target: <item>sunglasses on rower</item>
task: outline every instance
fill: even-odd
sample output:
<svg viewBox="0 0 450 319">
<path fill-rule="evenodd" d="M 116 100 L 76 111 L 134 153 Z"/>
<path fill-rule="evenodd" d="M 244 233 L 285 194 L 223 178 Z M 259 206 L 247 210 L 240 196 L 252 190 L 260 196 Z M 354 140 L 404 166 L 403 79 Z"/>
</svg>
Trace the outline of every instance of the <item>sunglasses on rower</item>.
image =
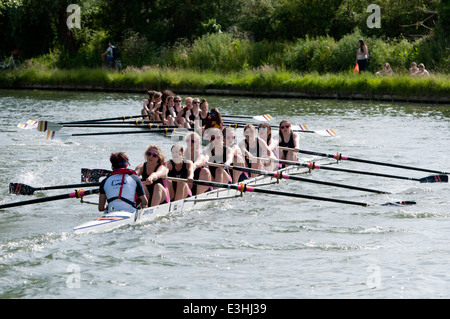
<svg viewBox="0 0 450 319">
<path fill-rule="evenodd" d="M 280 129 L 290 128 L 290 125 L 282 125 L 284 126 L 280 126 Z"/>
<path fill-rule="evenodd" d="M 146 154 L 147 156 L 156 158 L 159 157 L 159 154 L 148 151 L 147 153 L 146 151 Z"/>
</svg>

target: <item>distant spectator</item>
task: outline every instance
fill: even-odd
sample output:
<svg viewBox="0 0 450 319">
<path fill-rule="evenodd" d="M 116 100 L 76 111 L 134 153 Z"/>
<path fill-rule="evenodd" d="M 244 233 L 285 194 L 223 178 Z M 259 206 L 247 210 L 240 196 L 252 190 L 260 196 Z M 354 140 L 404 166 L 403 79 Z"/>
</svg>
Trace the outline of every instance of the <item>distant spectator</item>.
<svg viewBox="0 0 450 319">
<path fill-rule="evenodd" d="M 389 64 L 390 63 L 384 63 L 383 69 L 380 71 L 376 72 L 376 75 L 389 75 L 389 76 L 393 75 L 393 72 Z"/>
<path fill-rule="evenodd" d="M 425 69 L 425 67 L 423 63 L 420 63 L 418 67 L 419 69 L 419 73 L 418 71 L 417 76 L 421 76 L 430 77 L 430 76 L 429 72 Z"/>
<path fill-rule="evenodd" d="M 358 64 L 360 72 L 365 71 L 367 68 L 368 61 L 369 57 L 369 53 L 368 48 L 363 39 L 360 39 L 358 43 L 358 47 L 356 55 L 356 63 Z"/>
<path fill-rule="evenodd" d="M 411 64 L 411 68 L 409 70 L 411 76 L 413 76 L 417 75 L 418 71 L 419 73 L 419 68 L 418 70 L 416 62 L 412 62 Z"/>
<path fill-rule="evenodd" d="M 107 49 L 103 54 L 104 55 L 106 55 L 106 59 L 108 67 L 110 68 L 114 68 L 116 65 L 116 60 L 120 59 L 120 52 L 117 47 L 114 46 L 113 42 L 109 42 L 109 45 Z"/>
</svg>

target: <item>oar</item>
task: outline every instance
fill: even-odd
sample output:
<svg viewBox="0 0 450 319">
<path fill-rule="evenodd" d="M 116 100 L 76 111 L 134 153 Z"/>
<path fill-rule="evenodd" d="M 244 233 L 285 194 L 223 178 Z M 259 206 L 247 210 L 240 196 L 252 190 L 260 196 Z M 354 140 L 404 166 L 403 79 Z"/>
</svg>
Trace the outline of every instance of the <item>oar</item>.
<svg viewBox="0 0 450 319">
<path fill-rule="evenodd" d="M 448 183 L 448 175 L 431 175 L 426 177 L 420 178 L 416 178 L 394 175 L 386 174 L 371 172 L 355 170 L 340 168 L 325 166 L 323 166 L 314 162 L 307 163 L 295 162 L 296 161 L 278 160 L 273 160 L 279 163 L 289 165 L 293 165 L 305 167 L 311 170 L 316 169 L 328 170 L 340 172 L 344 172 L 357 174 L 364 175 L 374 176 L 388 178 L 404 180 L 417 181 L 421 183 L 434 183 L 439 182 L 437 183 L 443 182 Z"/>
<path fill-rule="evenodd" d="M 63 189 L 81 187 L 99 186 L 100 184 L 99 182 L 96 182 L 92 183 L 75 184 L 61 185 L 52 186 L 38 187 L 32 187 L 32 186 L 20 183 L 10 183 L 9 186 L 9 193 L 19 195 L 32 195 L 35 191 L 48 190 Z"/>
<path fill-rule="evenodd" d="M 162 125 L 153 125 L 156 123 L 160 123 L 163 121 L 147 121 L 137 120 L 134 122 L 126 121 L 120 122 L 98 122 L 94 121 L 84 122 L 75 122 L 59 123 L 48 121 L 38 121 L 38 131 L 44 132 L 47 131 L 58 131 L 65 127 L 134 127 L 144 125 L 151 128 L 155 126 L 156 127 L 169 127 Z M 124 125 L 128 124 L 131 126 L 120 126 L 119 123 Z M 114 124 L 118 124 L 114 126 L 107 126 Z"/>
<path fill-rule="evenodd" d="M 106 132 L 84 133 L 78 133 L 70 134 L 62 133 L 54 131 L 48 131 L 45 135 L 45 139 L 50 140 L 59 139 L 64 140 L 70 137 L 83 136 L 114 135 L 137 134 L 160 133 L 172 133 L 176 131 L 184 132 L 189 131 L 193 131 L 195 128 L 166 128 L 164 129 L 157 129 L 133 131 L 118 131 Z"/>
<path fill-rule="evenodd" d="M 141 124 L 111 124 L 95 123 L 97 124 L 91 123 L 88 123 L 84 124 L 67 124 L 55 126 L 51 126 L 50 130 L 59 130 L 64 127 L 69 127 L 96 128 L 132 128 L 153 129 L 177 128 L 179 127 L 175 125 L 169 125 Z"/>
<path fill-rule="evenodd" d="M 86 120 L 67 122 L 62 122 L 62 124 L 72 124 L 79 123 L 98 122 L 114 120 L 122 120 L 124 121 L 128 119 L 140 118 L 144 117 L 148 117 L 148 115 L 144 115 L 140 114 L 141 115 L 126 115 L 118 117 L 105 118 L 95 119 Z M 159 121 L 154 121 L 155 123 Z"/>
<path fill-rule="evenodd" d="M 329 136 L 334 137 L 332 136 L 337 136 L 337 134 L 333 129 L 319 130 L 312 131 L 307 128 L 306 125 L 302 124 L 303 125 L 299 125 L 293 124 L 295 125 L 291 125 L 292 129 L 296 132 L 313 133 L 324 136 Z"/>
<path fill-rule="evenodd" d="M 272 117 L 268 114 L 261 115 L 255 116 L 250 116 L 232 115 L 223 115 L 222 113 L 222 118 L 230 118 L 249 119 L 254 119 L 261 122 L 271 121 L 272 119 Z"/>
<path fill-rule="evenodd" d="M 318 184 L 330 186 L 355 190 L 374 193 L 383 194 L 393 194 L 389 192 L 360 187 L 343 184 L 322 181 L 309 179 L 296 176 L 292 176 L 278 171 L 274 172 L 264 171 L 245 167 L 237 166 L 230 166 L 230 169 L 234 169 L 245 172 L 249 173 L 253 173 L 261 175 L 272 176 L 278 179 L 288 179 L 292 180 Z M 209 166 L 223 166 L 223 164 L 212 163 L 208 163 Z"/>
<path fill-rule="evenodd" d="M 82 198 L 87 195 L 99 193 L 99 189 L 95 189 L 91 190 L 77 190 L 73 192 L 66 194 L 52 196 L 34 199 L 26 201 L 11 203 L 0 205 L 0 209 L 8 208 L 12 207 L 21 206 L 39 203 L 58 200 L 69 198 Z"/>
<path fill-rule="evenodd" d="M 243 193 L 248 192 L 262 193 L 266 194 L 300 198 L 315 200 L 332 202 L 351 205 L 362 206 L 366 207 L 369 206 L 397 206 L 414 205 L 417 203 L 413 201 L 403 201 L 391 203 L 379 204 L 371 204 L 367 203 L 336 199 L 332 198 L 316 196 L 273 190 L 259 188 L 255 188 L 244 184 L 235 185 L 237 184 L 227 184 L 207 181 L 197 180 L 193 180 L 194 184 L 207 186 L 219 188 L 223 188 L 234 189 L 239 191 Z M 166 179 L 178 182 L 187 182 L 187 179 L 169 177 Z"/>
<path fill-rule="evenodd" d="M 337 160 L 337 161 L 344 160 L 370 164 L 385 166 L 404 169 L 420 171 L 448 175 L 450 172 L 445 172 L 441 171 L 422 168 L 408 166 L 384 162 L 375 161 L 356 158 L 352 157 L 344 156 L 340 153 L 334 154 L 329 154 L 311 151 L 305 150 L 296 150 L 300 153 L 319 156 L 324 157 L 333 158 Z M 283 147 L 279 147 L 280 149 L 285 150 L 296 151 L 295 149 L 291 148 Z"/>
<path fill-rule="evenodd" d="M 24 129 L 28 130 L 26 129 L 31 129 L 36 127 L 38 123 L 38 121 L 32 120 L 28 120 L 24 125 L 24 123 L 20 123 L 16 126 L 19 128 Z"/>
<path fill-rule="evenodd" d="M 306 133 L 317 134 L 323 136 L 328 136 L 330 137 L 337 136 L 337 134 L 334 130 L 330 129 L 326 130 L 311 130 L 307 129 L 305 125 L 291 125 L 292 130 L 299 133 Z M 235 121 L 227 120 L 223 120 L 224 125 L 234 127 L 241 127 L 246 125 L 250 123 Z M 276 129 L 279 127 L 271 124 L 271 128 Z"/>
</svg>

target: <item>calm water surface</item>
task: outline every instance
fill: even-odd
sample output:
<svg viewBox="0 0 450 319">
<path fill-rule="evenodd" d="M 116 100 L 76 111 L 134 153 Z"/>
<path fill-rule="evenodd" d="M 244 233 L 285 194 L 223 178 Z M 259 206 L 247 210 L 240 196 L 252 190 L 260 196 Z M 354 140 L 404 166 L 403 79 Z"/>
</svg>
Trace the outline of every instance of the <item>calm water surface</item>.
<svg viewBox="0 0 450 319">
<path fill-rule="evenodd" d="M 448 241 L 450 230 L 450 184 L 421 184 L 416 182 L 325 171 L 313 171 L 312 178 L 389 191 L 393 195 L 379 195 L 297 182 L 285 182 L 272 188 L 300 193 L 380 204 L 396 200 L 414 200 L 418 205 L 405 207 L 362 207 L 249 193 L 241 199 L 211 203 L 201 209 L 165 217 L 150 224 L 124 228 L 103 234 L 73 235 L 72 228 L 99 215 L 96 206 L 69 199 L 0 210 L 0 298 L 448 298 L 450 294 L 450 248 Z M 72 189 L 36 192 L 34 196 L 9 195 L 9 182 L 22 182 L 35 187 L 80 183 L 80 168 L 109 168 L 110 152 L 126 151 L 133 167 L 144 160 L 143 154 L 148 144 L 157 143 L 168 153 L 173 141 L 159 134 L 71 137 L 64 141 L 48 141 L 42 138 L 43 132 L 19 130 L 16 125 L 31 119 L 59 122 L 139 114 L 145 96 L 136 94 L 87 93 L 32 91 L 0 91 L 0 204 L 71 192 Z M 217 107 L 225 114 L 247 115 L 272 114 L 275 124 L 285 117 L 295 124 L 305 124 L 311 129 L 334 129 L 339 135 L 337 139 L 301 134 L 303 149 L 408 165 L 450 171 L 450 105 L 417 105 L 383 102 L 300 100 L 206 97 L 211 107 Z M 431 174 L 343 161 L 342 167 L 420 178 Z M 98 132 L 95 128 L 63 128 L 63 133 Z M 97 198 L 92 196 L 85 199 L 96 202 Z"/>
</svg>

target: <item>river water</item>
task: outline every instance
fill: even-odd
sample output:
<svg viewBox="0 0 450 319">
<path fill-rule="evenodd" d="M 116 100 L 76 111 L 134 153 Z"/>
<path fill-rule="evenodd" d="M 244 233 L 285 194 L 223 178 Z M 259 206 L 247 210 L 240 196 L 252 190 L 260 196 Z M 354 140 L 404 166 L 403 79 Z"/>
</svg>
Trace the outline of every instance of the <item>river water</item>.
<svg viewBox="0 0 450 319">
<path fill-rule="evenodd" d="M 448 298 L 450 294 L 450 248 L 448 241 L 450 230 L 450 187 L 448 183 L 421 184 L 420 182 L 316 170 L 311 178 L 394 192 L 388 196 L 291 181 L 271 187 L 285 191 L 380 204 L 398 200 L 414 200 L 418 205 L 401 207 L 387 206 L 363 207 L 259 194 L 245 194 L 242 199 L 211 203 L 199 209 L 165 217 L 149 224 L 123 228 L 100 234 L 74 235 L 72 228 L 99 215 L 96 205 L 82 204 L 76 199 L 67 199 L 0 210 L 0 298 L 322 298 Z M 132 168 L 144 160 L 143 154 L 148 144 L 157 142 L 167 154 L 173 141 L 159 134 L 70 137 L 63 141 L 43 139 L 43 132 L 17 129 L 17 124 L 31 120 L 70 121 L 139 114 L 145 95 L 129 94 L 34 91 L 0 91 L 0 204 L 71 192 L 73 189 L 36 192 L 33 196 L 19 196 L 8 194 L 9 182 L 21 182 L 35 187 L 80 183 L 80 168 L 109 168 L 110 152 L 124 151 L 129 155 Z M 385 102 L 279 99 L 207 96 L 210 107 L 217 107 L 225 114 L 248 115 L 271 114 L 275 125 L 284 117 L 297 124 L 305 124 L 311 129 L 333 129 L 339 137 L 324 137 L 301 133 L 301 149 L 334 154 L 338 152 L 348 156 L 446 171 L 450 171 L 450 105 L 417 105 Z M 346 161 L 334 166 L 419 178 L 431 175 L 430 173 L 390 168 Z M 99 132 L 98 128 L 63 128 L 62 133 Z M 85 199 L 96 202 L 96 195 Z"/>
</svg>

